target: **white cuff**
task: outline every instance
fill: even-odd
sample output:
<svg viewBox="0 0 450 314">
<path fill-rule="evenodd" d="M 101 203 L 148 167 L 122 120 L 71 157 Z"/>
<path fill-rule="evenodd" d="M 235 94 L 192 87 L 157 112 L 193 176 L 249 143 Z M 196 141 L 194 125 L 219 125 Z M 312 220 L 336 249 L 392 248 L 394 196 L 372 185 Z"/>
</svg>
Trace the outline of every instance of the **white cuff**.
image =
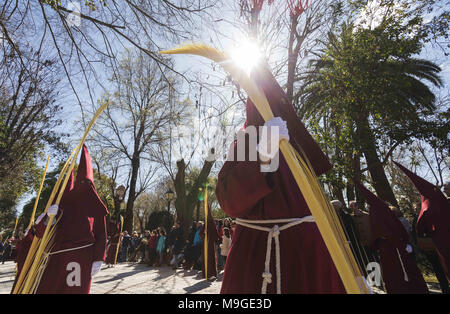
<svg viewBox="0 0 450 314">
<path fill-rule="evenodd" d="M 58 208 L 59 208 L 57 204 L 55 204 L 51 205 L 48 209 L 47 213 L 50 217 L 50 215 L 56 216 L 58 212 Z"/>
</svg>

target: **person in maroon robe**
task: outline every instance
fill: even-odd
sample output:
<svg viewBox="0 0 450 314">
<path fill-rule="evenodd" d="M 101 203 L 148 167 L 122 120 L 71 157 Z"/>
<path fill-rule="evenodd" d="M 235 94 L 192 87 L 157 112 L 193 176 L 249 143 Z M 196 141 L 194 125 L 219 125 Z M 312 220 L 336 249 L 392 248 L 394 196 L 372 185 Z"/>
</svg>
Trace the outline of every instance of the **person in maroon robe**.
<svg viewBox="0 0 450 314">
<path fill-rule="evenodd" d="M 231 217 L 236 217 L 237 226 L 233 234 L 231 248 L 226 262 L 221 293 L 249 294 L 264 293 L 346 293 L 345 289 L 317 226 L 292 174 L 282 154 L 278 154 L 279 160 L 278 168 L 272 172 L 261 172 L 261 164 L 267 163 L 267 158 L 260 153 L 257 160 L 249 160 L 250 151 L 263 142 L 258 126 L 271 125 L 265 122 L 249 98 L 246 105 L 246 121 L 243 127 L 244 132 L 251 126 L 257 127 L 259 141 L 257 146 L 252 140 L 245 141 L 246 156 L 245 161 L 237 161 L 237 141 L 231 144 L 235 154 L 230 154 L 219 173 L 216 188 L 216 195 L 222 209 Z M 329 170 L 331 166 L 326 156 L 304 126 L 284 92 L 266 66 L 253 69 L 252 77 L 261 90 L 265 93 L 275 118 L 271 119 L 280 127 L 280 134 L 289 140 L 298 153 L 310 161 L 314 172 L 319 175 Z M 273 222 L 263 223 L 269 219 Z M 275 242 L 273 248 L 270 242 Z"/>
<path fill-rule="evenodd" d="M 111 220 L 108 225 L 107 231 L 109 238 L 107 249 L 107 253 L 105 263 L 108 265 L 114 265 L 115 263 L 116 253 L 118 249 L 118 245 L 120 237 L 120 228 L 119 223 L 116 219 L 115 221 Z"/>
<path fill-rule="evenodd" d="M 391 210 L 387 204 L 367 189 L 359 182 L 355 180 L 355 184 L 365 197 L 369 205 L 369 214 L 371 233 L 371 246 L 379 252 L 380 260 L 382 271 L 382 275 L 386 288 L 388 294 L 424 294 L 428 293 L 428 289 L 422 274 L 417 265 L 412 253 L 413 253 L 412 247 L 409 243 L 409 235 L 400 221 Z"/>
<path fill-rule="evenodd" d="M 211 209 L 209 207 L 208 211 L 208 215 L 207 224 L 202 226 L 201 234 L 204 242 L 205 240 L 205 229 L 207 235 L 206 239 L 207 243 L 207 267 L 205 271 L 205 255 L 203 251 L 202 260 L 202 270 L 203 278 L 210 280 L 217 278 L 216 249 L 219 242 L 219 237 L 214 219 L 211 213 Z M 205 248 L 205 244 L 203 241 L 203 248 Z"/>
<path fill-rule="evenodd" d="M 59 208 L 54 209 L 50 207 L 48 213 L 57 212 L 56 218 L 60 219 L 57 225 L 55 244 L 50 253 L 47 265 L 37 288 L 37 294 L 86 294 L 90 292 L 91 279 L 100 269 L 105 258 L 106 248 L 106 224 L 105 217 L 109 212 L 98 196 L 93 181 L 93 170 L 90 155 L 84 144 L 75 182 L 73 189 L 61 200 Z"/>
<path fill-rule="evenodd" d="M 14 260 L 17 265 L 17 270 L 14 282 L 12 287 L 11 292 L 13 292 L 21 272 L 26 259 L 27 255 L 32 243 L 34 236 L 34 228 L 32 229 L 27 231 L 25 235 L 21 240 L 20 238 L 16 244 L 16 249 L 17 251 L 16 256 Z"/>
<path fill-rule="evenodd" d="M 417 220 L 416 228 L 418 235 L 426 235 L 431 237 L 446 275 L 447 280 L 450 284 L 450 204 L 445 196 L 436 186 L 410 171 L 399 163 L 395 162 L 395 163 L 409 178 L 421 194 L 421 208 L 419 216 Z"/>
<path fill-rule="evenodd" d="M 23 238 L 19 240 L 16 245 L 17 253 L 15 260 L 17 266 L 17 270 L 16 275 L 13 286 L 11 292 L 13 292 L 16 284 L 26 260 L 28 253 L 33 241 L 34 237 L 42 238 L 44 233 L 45 229 L 44 221 L 42 219 L 47 215 L 44 213 L 42 213 L 31 226 L 30 229 L 27 229 Z M 73 188 L 73 170 L 66 185 L 66 187 L 62 199 L 66 196 L 69 191 Z"/>
</svg>

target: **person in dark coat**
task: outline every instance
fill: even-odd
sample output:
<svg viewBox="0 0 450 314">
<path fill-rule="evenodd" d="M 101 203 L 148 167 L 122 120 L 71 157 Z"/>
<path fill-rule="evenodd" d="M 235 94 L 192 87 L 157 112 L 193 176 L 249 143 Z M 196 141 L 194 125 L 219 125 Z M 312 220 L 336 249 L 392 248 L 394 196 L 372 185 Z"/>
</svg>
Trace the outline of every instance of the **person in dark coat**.
<svg viewBox="0 0 450 314">
<path fill-rule="evenodd" d="M 2 264 L 6 263 L 4 262 L 10 259 L 12 252 L 12 248 L 11 239 L 7 239 L 4 246 L 4 250 L 2 256 Z"/>
<path fill-rule="evenodd" d="M 194 251 L 193 244 L 195 236 L 197 223 L 193 222 L 187 239 L 186 242 L 184 250 L 184 264 L 183 266 L 185 270 L 190 270 L 193 266 L 195 261 L 194 258 Z"/>
<path fill-rule="evenodd" d="M 127 231 L 124 231 L 123 234 L 122 240 L 121 258 L 121 262 L 127 262 L 131 246 L 131 238 Z"/>
<path fill-rule="evenodd" d="M 184 248 L 183 233 L 182 229 L 179 223 L 177 222 L 174 229 L 172 230 L 173 234 L 172 235 L 173 243 L 172 252 L 173 256 L 172 261 L 172 268 L 177 270 L 179 262 L 181 261 L 183 248 Z"/>
<path fill-rule="evenodd" d="M 193 259 L 194 263 L 193 268 L 196 270 L 201 270 L 202 268 L 202 259 L 203 249 L 204 249 L 202 236 L 201 236 L 203 228 L 203 223 L 199 221 L 198 223 L 197 221 L 196 231 L 194 236 L 193 245 Z"/>
<path fill-rule="evenodd" d="M 157 230 L 153 230 L 149 239 L 148 243 L 149 255 L 148 266 L 153 266 L 156 261 L 156 255 L 157 257 L 156 249 L 159 237 L 158 231 Z"/>
<path fill-rule="evenodd" d="M 107 246 L 107 250 L 105 262 L 108 266 L 113 266 L 115 263 L 116 253 L 119 248 L 118 245 L 120 238 L 120 223 L 118 219 L 110 218 L 110 220 L 107 226 L 108 242 Z"/>
</svg>

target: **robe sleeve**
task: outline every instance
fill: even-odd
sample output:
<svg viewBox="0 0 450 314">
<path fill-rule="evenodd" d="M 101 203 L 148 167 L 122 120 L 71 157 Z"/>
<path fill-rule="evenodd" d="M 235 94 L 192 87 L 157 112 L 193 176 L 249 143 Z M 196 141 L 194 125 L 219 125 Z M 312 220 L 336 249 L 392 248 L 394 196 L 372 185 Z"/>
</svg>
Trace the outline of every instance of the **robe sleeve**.
<svg viewBox="0 0 450 314">
<path fill-rule="evenodd" d="M 106 224 L 106 220 L 104 216 L 102 217 L 97 217 L 94 219 L 93 230 L 95 238 L 94 248 L 94 252 L 93 261 L 105 261 L 106 255 L 106 245 L 107 241 Z"/>
<path fill-rule="evenodd" d="M 43 218 L 38 224 L 34 225 L 34 232 L 36 237 L 41 238 L 43 237 L 46 227 L 45 223 L 44 222 L 46 218 L 47 220 L 47 216 Z"/>
<path fill-rule="evenodd" d="M 223 211 L 232 217 L 243 217 L 247 215 L 257 203 L 272 191 L 274 186 L 271 173 L 267 173 L 261 172 L 259 161 L 226 161 L 219 173 L 216 188 L 216 195 Z M 234 145 L 236 149 L 236 141 Z"/>
</svg>

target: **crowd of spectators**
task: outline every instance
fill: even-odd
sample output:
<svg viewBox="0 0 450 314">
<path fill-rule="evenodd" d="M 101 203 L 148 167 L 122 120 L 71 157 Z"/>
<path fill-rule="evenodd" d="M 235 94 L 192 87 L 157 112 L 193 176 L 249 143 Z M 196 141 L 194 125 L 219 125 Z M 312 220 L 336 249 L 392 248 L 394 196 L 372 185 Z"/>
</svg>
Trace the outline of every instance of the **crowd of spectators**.
<svg viewBox="0 0 450 314">
<path fill-rule="evenodd" d="M 181 267 L 187 270 L 201 270 L 203 257 L 204 221 L 193 222 L 193 223 L 186 237 L 178 221 L 168 232 L 161 226 L 153 230 L 146 230 L 142 233 L 135 231 L 130 234 L 126 231 L 122 233 L 117 260 L 118 263 L 127 262 L 145 264 L 151 267 L 158 267 L 166 265 L 171 266 L 174 270 Z M 229 217 L 224 219 L 215 219 L 215 224 L 220 238 L 220 242 L 216 251 L 217 270 L 223 270 L 225 266 L 227 256 L 229 251 L 234 230 L 236 225 Z"/>
</svg>

